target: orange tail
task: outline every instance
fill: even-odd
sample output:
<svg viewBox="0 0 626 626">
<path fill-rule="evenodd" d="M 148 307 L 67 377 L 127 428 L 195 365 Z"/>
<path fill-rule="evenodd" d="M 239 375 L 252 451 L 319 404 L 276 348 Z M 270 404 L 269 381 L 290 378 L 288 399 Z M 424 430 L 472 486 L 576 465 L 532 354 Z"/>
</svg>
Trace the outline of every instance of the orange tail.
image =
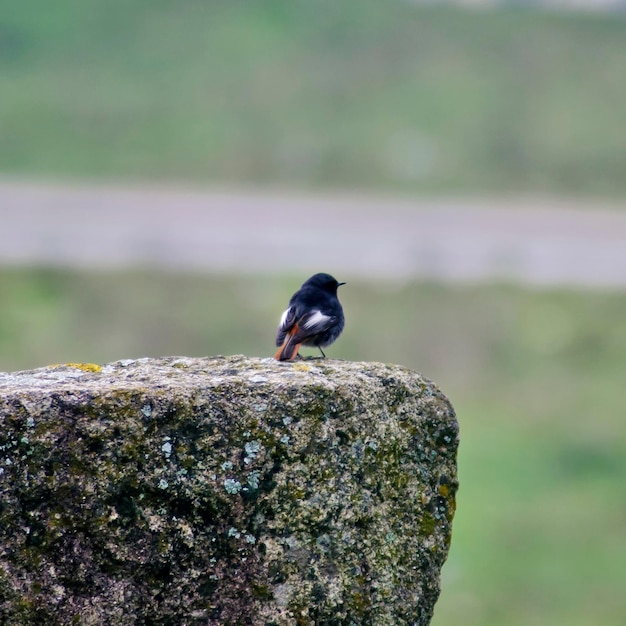
<svg viewBox="0 0 626 626">
<path fill-rule="evenodd" d="M 290 331 L 282 345 L 276 353 L 274 358 L 279 361 L 286 361 L 295 359 L 303 342 L 296 343 L 294 342 L 298 329 L 297 323 Z"/>
<path fill-rule="evenodd" d="M 274 357 L 276 360 L 283 361 L 293 360 L 297 357 L 301 344 L 289 345 L 287 341 L 277 352 Z"/>
</svg>

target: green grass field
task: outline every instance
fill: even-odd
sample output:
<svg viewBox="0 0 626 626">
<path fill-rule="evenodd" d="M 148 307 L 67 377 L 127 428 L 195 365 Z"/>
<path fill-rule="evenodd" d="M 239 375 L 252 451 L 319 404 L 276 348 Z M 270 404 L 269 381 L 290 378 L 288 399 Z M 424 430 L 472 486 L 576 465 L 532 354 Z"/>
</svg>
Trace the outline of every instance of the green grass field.
<svg viewBox="0 0 626 626">
<path fill-rule="evenodd" d="M 278 184 L 299 187 L 369 187 L 428 192 L 547 192 L 625 197 L 626 193 L 626 125 L 623 120 L 626 103 L 626 19 L 619 15 L 597 16 L 515 10 L 468 11 L 462 9 L 416 6 L 409 2 L 269 0 L 262 2 L 118 0 L 37 0 L 4 6 L 0 19 L 0 170 L 3 174 L 132 179 L 171 179 L 210 182 Z"/>
<path fill-rule="evenodd" d="M 341 290 L 348 326 L 339 341 L 327 350 L 329 357 L 394 362 L 414 368 L 437 381 L 456 407 L 461 427 L 459 469 L 461 483 L 450 558 L 444 568 L 443 589 L 432 626 L 622 626 L 626 613 L 626 463 L 626 425 L 622 390 L 626 376 L 626 294 L 527 291 L 506 286 L 447 287 L 418 283 L 400 286 L 351 283 Z M 0 271 L 0 369 L 30 368 L 56 362 L 106 362 L 117 358 L 175 354 L 194 356 L 224 354 L 272 355 L 275 325 L 286 301 L 301 281 L 295 278 L 137 274 L 85 274 L 46 270 L 5 270 Z"/>
</svg>

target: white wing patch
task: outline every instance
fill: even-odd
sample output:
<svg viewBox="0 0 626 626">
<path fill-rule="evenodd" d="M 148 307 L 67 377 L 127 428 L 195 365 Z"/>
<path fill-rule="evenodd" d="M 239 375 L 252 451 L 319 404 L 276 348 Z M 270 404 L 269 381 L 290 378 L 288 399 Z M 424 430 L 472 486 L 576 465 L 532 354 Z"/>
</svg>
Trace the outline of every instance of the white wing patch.
<svg viewBox="0 0 626 626">
<path fill-rule="evenodd" d="M 320 311 L 315 311 L 310 317 L 302 326 L 307 329 L 311 329 L 317 327 L 321 327 L 325 326 L 327 322 L 332 318 L 324 314 Z"/>
<path fill-rule="evenodd" d="M 281 316 L 279 326 L 280 329 L 285 329 L 288 316 L 291 311 L 291 307 L 290 307 L 284 311 Z"/>
</svg>

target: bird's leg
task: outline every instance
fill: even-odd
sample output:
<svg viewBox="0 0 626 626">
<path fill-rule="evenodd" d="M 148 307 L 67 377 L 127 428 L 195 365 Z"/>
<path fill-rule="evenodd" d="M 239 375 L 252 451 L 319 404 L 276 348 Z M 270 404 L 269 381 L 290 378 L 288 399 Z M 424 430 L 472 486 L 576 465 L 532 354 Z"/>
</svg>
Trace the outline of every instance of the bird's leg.
<svg viewBox="0 0 626 626">
<path fill-rule="evenodd" d="M 319 345 L 317 346 L 321 353 L 323 358 L 326 358 L 326 356 L 321 347 Z"/>
</svg>

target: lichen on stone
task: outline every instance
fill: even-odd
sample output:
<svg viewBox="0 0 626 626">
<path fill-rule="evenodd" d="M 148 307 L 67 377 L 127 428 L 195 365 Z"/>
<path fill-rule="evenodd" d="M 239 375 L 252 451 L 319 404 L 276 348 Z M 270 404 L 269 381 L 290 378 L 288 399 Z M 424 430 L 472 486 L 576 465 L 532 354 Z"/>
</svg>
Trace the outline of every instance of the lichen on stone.
<svg viewBox="0 0 626 626">
<path fill-rule="evenodd" d="M 81 370 L 85 372 L 98 372 L 102 371 L 102 366 L 92 363 L 66 363 L 64 367 L 69 367 Z"/>
<path fill-rule="evenodd" d="M 0 623 L 12 626 L 33 623 L 66 624 L 185 624 L 274 626 L 328 624 L 427 625 L 439 592 L 439 571 L 447 555 L 455 506 L 458 428 L 453 408 L 436 386 L 416 373 L 397 366 L 325 360 L 280 364 L 270 359 L 223 357 L 205 359 L 175 358 L 127 360 L 97 367 L 58 366 L 0 376 Z"/>
</svg>

